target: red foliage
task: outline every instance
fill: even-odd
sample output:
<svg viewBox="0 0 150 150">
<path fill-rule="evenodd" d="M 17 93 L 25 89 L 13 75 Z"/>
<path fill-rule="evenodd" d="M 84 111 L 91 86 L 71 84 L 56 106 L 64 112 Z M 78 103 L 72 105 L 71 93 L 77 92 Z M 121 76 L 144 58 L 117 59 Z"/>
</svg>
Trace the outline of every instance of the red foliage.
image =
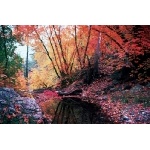
<svg viewBox="0 0 150 150">
<path fill-rule="evenodd" d="M 51 98 L 55 98 L 59 97 L 57 93 L 54 91 L 46 90 L 43 92 L 46 97 Z"/>
<path fill-rule="evenodd" d="M 42 102 L 52 100 L 60 100 L 61 99 L 55 91 L 47 90 L 46 90 L 42 93 L 40 93 L 36 95 L 36 98 L 37 102 Z"/>
</svg>

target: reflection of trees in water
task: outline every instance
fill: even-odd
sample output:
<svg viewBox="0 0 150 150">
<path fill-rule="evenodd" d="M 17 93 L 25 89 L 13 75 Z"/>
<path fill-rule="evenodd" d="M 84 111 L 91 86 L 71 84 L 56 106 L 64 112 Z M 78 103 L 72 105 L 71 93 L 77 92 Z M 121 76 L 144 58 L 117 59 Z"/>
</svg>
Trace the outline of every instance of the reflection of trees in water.
<svg viewBox="0 0 150 150">
<path fill-rule="evenodd" d="M 84 101 L 80 101 L 82 100 L 78 98 L 64 98 L 58 105 L 55 114 L 55 116 L 52 122 L 54 124 L 97 124 L 102 124 L 111 123 L 102 113 L 101 115 L 100 109 L 94 104 L 89 103 Z"/>
</svg>

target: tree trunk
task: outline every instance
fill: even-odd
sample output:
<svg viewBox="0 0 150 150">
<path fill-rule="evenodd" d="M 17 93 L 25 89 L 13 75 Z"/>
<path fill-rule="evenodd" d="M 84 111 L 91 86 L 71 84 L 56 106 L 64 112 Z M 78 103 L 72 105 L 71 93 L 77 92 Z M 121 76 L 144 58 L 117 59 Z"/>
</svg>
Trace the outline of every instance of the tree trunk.
<svg viewBox="0 0 150 150">
<path fill-rule="evenodd" d="M 25 77 L 28 78 L 28 55 L 29 51 L 28 46 L 27 44 L 27 48 L 26 59 L 26 68 Z"/>
<path fill-rule="evenodd" d="M 97 47 L 95 51 L 94 58 L 94 68 L 93 77 L 96 78 L 98 77 L 99 71 L 99 66 L 100 52 L 100 46 L 101 38 L 101 34 L 100 32 L 98 39 Z"/>
</svg>

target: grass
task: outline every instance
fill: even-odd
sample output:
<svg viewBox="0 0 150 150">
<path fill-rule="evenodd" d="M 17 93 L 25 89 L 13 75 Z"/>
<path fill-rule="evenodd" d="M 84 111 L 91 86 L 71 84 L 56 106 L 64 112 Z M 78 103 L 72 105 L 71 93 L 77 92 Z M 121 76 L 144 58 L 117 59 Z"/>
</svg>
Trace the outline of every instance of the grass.
<svg viewBox="0 0 150 150">
<path fill-rule="evenodd" d="M 119 100 L 124 103 L 130 103 L 139 104 L 143 104 L 144 107 L 150 107 L 150 98 L 147 91 L 147 93 L 143 92 L 145 93 L 140 92 L 142 93 L 138 92 L 140 93 L 130 93 L 129 91 L 125 91 L 119 92 L 118 90 L 115 94 L 114 92 L 111 97 L 112 97 L 112 101 L 117 101 Z"/>
</svg>

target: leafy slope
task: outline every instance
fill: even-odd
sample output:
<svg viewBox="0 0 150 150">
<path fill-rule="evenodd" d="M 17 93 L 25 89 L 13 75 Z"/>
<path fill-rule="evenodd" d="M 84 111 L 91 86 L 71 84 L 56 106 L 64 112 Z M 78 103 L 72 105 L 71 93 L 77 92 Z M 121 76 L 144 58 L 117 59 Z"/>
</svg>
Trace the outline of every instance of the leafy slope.
<svg viewBox="0 0 150 150">
<path fill-rule="evenodd" d="M 104 114 L 107 118 L 111 122 L 118 124 L 142 124 L 144 123 L 149 124 L 150 122 L 150 92 L 149 83 L 145 86 L 140 85 L 137 83 L 126 82 L 121 84 L 118 84 L 114 85 L 112 80 L 107 77 L 102 78 L 104 79 L 99 79 L 95 81 L 89 85 L 86 85 L 82 84 L 81 86 L 82 81 L 77 81 L 72 84 L 66 88 L 65 87 L 62 91 L 68 92 L 77 89 L 82 89 L 82 91 L 81 95 L 75 95 L 75 97 L 79 97 L 83 100 L 81 101 L 86 101 L 89 103 L 93 103 L 97 105 L 99 109 L 100 112 Z M 33 94 L 37 97 L 36 98 L 40 103 L 43 110 L 46 114 L 46 115 L 52 119 L 54 118 L 55 111 L 58 103 L 61 99 L 58 100 L 58 96 L 56 93 L 49 90 L 45 90 L 40 93 L 35 93 Z M 81 85 L 80 87 L 77 85 Z"/>
<path fill-rule="evenodd" d="M 139 84 L 131 85 L 130 89 L 126 89 L 126 87 L 131 83 L 118 84 L 112 87 L 111 81 L 103 80 L 98 80 L 94 82 L 89 86 L 83 88 L 87 89 L 86 90 L 84 96 L 87 97 L 83 99 L 89 99 L 90 103 L 95 103 L 101 107 L 103 111 L 108 117 L 108 118 L 116 123 L 129 123 L 133 124 L 142 123 L 150 123 L 150 105 L 149 107 L 150 101 L 150 88 L 147 86 L 140 86 Z M 107 88 L 110 87 L 108 91 Z"/>
</svg>

